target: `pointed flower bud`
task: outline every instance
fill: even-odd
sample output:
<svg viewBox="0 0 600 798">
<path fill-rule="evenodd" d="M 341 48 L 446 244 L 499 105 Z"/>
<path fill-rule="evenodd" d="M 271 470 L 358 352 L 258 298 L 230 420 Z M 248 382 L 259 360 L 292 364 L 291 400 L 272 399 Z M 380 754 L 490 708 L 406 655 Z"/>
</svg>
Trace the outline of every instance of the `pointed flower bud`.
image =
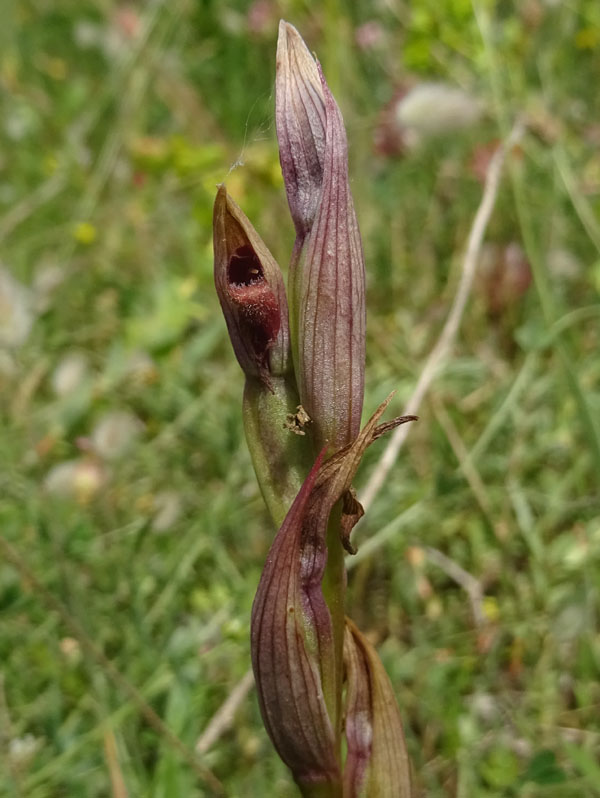
<svg viewBox="0 0 600 798">
<path fill-rule="evenodd" d="M 332 721 L 335 716 L 339 685 L 335 661 L 332 621 L 322 590 L 322 582 L 327 556 L 326 536 L 329 517 L 334 506 L 348 491 L 363 454 L 372 441 L 405 419 L 377 425 L 387 405 L 388 399 L 376 412 L 355 440 L 323 463 L 321 453 L 287 515 L 271 547 L 252 609 L 251 634 L 252 661 L 264 724 L 280 756 L 290 769 L 299 785 L 334 784 L 342 779 L 336 754 L 336 736 Z M 345 528 L 348 535 L 353 521 L 346 519 Z M 358 516 L 353 503 L 353 518 Z"/>
<path fill-rule="evenodd" d="M 327 441 L 335 451 L 355 438 L 359 432 L 364 390 L 365 348 L 365 275 L 363 251 L 349 184 L 346 135 L 341 114 L 324 78 L 319 64 L 314 61 L 296 30 L 282 21 L 279 34 L 276 88 L 276 115 L 281 164 L 290 207 L 297 233 L 290 274 L 292 333 L 295 366 L 301 400 L 314 423 L 314 436 L 318 449 Z"/>
<path fill-rule="evenodd" d="M 319 74 L 315 60 L 295 27 L 281 20 L 277 48 L 276 81 L 276 123 L 281 165 L 290 209 L 298 237 L 302 238 L 310 230 L 317 208 L 322 183 L 325 152 L 326 126 L 325 103 Z"/>
<path fill-rule="evenodd" d="M 344 772 L 344 798 L 368 798 L 375 795 L 379 798 L 412 798 L 417 795 L 412 783 L 410 760 L 407 753 L 400 715 L 390 681 L 374 648 L 350 619 L 346 619 L 346 627 L 344 641 L 344 659 L 347 683 L 346 700 L 346 737 L 348 749 Z"/>
<path fill-rule="evenodd" d="M 271 377 L 285 374 L 291 367 L 287 303 L 283 279 L 279 267 L 264 243 L 244 213 L 228 195 L 225 186 L 221 185 L 218 190 L 213 215 L 214 271 L 216 288 L 225 318 L 233 348 L 241 366 L 247 377 L 257 377 L 266 385 L 271 387 Z"/>
</svg>

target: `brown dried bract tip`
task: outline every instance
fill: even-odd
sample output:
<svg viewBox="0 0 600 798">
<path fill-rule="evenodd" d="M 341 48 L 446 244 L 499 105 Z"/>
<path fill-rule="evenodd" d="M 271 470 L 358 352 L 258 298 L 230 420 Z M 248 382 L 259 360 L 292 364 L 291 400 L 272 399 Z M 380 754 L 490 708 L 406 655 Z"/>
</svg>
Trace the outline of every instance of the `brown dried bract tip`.
<svg viewBox="0 0 600 798">
<path fill-rule="evenodd" d="M 304 436 L 306 433 L 304 427 L 311 422 L 311 419 L 302 406 L 303 405 L 298 405 L 295 413 L 288 413 L 283 427 L 297 435 Z"/>
</svg>

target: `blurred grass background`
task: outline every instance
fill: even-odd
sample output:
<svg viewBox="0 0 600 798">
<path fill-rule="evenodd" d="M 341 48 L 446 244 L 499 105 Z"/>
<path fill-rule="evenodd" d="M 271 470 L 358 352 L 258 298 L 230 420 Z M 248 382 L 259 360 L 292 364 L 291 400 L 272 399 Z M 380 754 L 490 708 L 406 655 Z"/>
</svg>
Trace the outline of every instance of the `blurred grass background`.
<svg viewBox="0 0 600 798">
<path fill-rule="evenodd" d="M 439 376 L 393 472 L 360 528 L 358 544 L 386 529 L 385 543 L 352 568 L 348 611 L 378 645 L 402 707 L 409 747 L 428 796 L 600 796 L 600 491 L 600 299 L 600 7 L 595 0 L 502 2 L 454 0 L 326 0 L 320 5 L 295 0 L 159 0 L 127 5 L 110 0 L 3 0 L 0 40 L 0 534 L 13 548 L 0 554 L 0 796 L 50 797 L 209 796 L 214 792 L 163 730 L 150 724 L 139 703 L 154 710 L 189 751 L 249 666 L 248 624 L 251 603 L 272 534 L 244 445 L 240 412 L 242 375 L 231 351 L 212 282 L 211 214 L 215 185 L 223 180 L 285 268 L 292 241 L 273 128 L 273 88 L 277 23 L 281 16 L 294 23 L 320 58 L 347 123 L 355 198 L 367 258 L 369 323 L 366 414 L 395 388 L 394 410 L 401 412 L 452 301 L 488 155 L 518 115 L 528 130 L 503 180 L 475 285 L 452 358 Z M 234 724 L 202 758 L 231 796 L 296 795 L 263 730 L 254 694 L 249 693 Z M 397 125 L 400 97 L 431 80 L 459 90 L 477 111 L 471 123 L 446 130 L 431 102 L 423 118 L 440 133 L 413 141 Z M 466 593 L 426 552 L 429 545 L 469 572 L 484 593 L 477 624 Z M 139 693 L 137 700 L 86 643 L 85 634 Z M 357 480 L 358 494 L 386 444 L 371 448 Z"/>
</svg>

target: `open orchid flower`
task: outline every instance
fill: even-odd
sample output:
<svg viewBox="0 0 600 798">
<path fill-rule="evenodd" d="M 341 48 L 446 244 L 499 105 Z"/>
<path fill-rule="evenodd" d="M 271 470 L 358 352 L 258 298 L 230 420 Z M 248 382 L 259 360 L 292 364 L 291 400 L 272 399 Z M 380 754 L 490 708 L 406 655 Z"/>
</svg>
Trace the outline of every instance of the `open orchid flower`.
<svg viewBox="0 0 600 798">
<path fill-rule="evenodd" d="M 271 386 L 271 377 L 285 374 L 291 367 L 289 344 L 288 309 L 283 278 L 278 265 L 249 220 L 228 194 L 223 184 L 218 190 L 213 213 L 214 263 L 215 283 L 235 353 L 246 376 L 257 377 L 267 386 Z"/>
<path fill-rule="evenodd" d="M 292 368 L 289 340 L 288 310 L 283 278 L 278 265 L 249 220 L 221 184 L 215 201 L 213 220 L 215 284 L 235 354 L 246 376 L 243 406 L 244 425 L 249 449 L 264 499 L 276 523 L 280 524 L 299 490 L 310 465 L 310 454 L 299 438 L 286 429 L 287 419 L 295 413 L 300 402 Z"/>
</svg>

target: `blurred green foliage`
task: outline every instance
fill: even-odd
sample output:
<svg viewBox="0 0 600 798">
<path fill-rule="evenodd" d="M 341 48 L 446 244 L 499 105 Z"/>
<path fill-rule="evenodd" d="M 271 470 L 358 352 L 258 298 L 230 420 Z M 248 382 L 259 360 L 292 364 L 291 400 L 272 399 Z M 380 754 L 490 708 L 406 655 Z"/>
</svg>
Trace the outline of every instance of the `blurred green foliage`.
<svg viewBox="0 0 600 798">
<path fill-rule="evenodd" d="M 598 625 L 600 578 L 600 339 L 600 127 L 600 7 L 595 0 L 510 2 L 325 0 L 319 7 L 299 0 L 152 0 L 146 3 L 4 0 L 0 38 L 0 534 L 38 581 L 18 570 L 4 546 L 0 555 L 0 795 L 34 798 L 116 796 L 209 796 L 213 790 L 89 648 L 68 619 L 73 619 L 189 750 L 249 667 L 248 623 L 251 603 L 272 534 L 245 448 L 240 415 L 242 376 L 233 357 L 212 284 L 211 214 L 215 185 L 223 180 L 285 268 L 292 240 L 273 131 L 273 88 L 277 19 L 294 22 L 321 60 L 346 119 L 356 203 L 367 256 L 369 310 L 366 414 L 395 388 L 400 411 L 438 334 L 457 283 L 468 230 L 481 196 L 481 177 L 492 148 L 519 115 L 528 131 L 503 182 L 488 234 L 485 257 L 452 359 L 438 378 L 399 461 L 357 535 L 359 545 L 387 529 L 384 543 L 350 572 L 350 613 L 377 643 L 400 700 L 411 753 L 428 797 L 600 796 L 600 635 Z M 231 726 L 201 758 L 231 796 L 296 795 L 262 728 L 252 692 Z M 444 82 L 479 100 L 484 111 L 476 123 L 396 151 L 373 147 L 395 97 L 423 81 Z M 483 591 L 483 622 L 475 624 L 468 595 L 426 555 L 427 545 L 441 551 L 475 578 Z M 359 492 L 386 444 L 370 449 L 358 479 Z"/>
</svg>

